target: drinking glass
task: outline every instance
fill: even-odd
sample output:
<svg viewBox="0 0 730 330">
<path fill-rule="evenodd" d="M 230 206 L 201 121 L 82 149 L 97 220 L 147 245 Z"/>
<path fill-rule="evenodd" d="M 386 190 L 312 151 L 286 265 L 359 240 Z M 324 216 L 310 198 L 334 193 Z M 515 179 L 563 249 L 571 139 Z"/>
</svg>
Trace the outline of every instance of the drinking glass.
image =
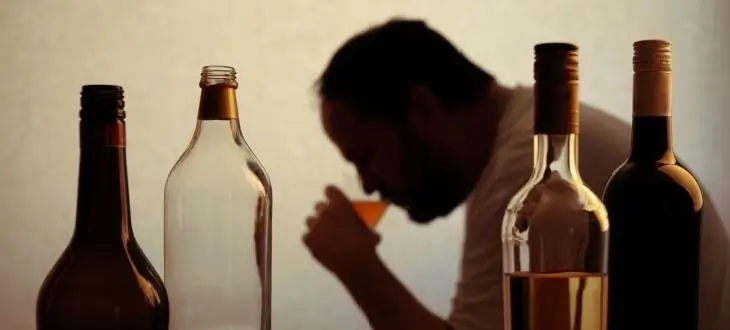
<svg viewBox="0 0 730 330">
<path fill-rule="evenodd" d="M 364 192 L 360 177 L 353 166 L 347 166 L 343 173 L 343 177 L 339 187 L 343 192 L 352 202 L 354 209 L 369 228 L 374 229 L 378 224 L 386 212 L 390 203 L 386 200 L 381 199 L 377 192 L 369 195 Z"/>
</svg>

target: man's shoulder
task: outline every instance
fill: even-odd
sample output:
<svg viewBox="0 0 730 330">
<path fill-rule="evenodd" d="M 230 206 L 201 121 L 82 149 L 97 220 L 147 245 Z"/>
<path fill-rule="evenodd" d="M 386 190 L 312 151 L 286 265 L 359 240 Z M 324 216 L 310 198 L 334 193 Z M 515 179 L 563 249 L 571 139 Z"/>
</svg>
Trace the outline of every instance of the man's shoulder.
<svg viewBox="0 0 730 330">
<path fill-rule="evenodd" d="M 476 221 L 481 221 L 479 214 L 495 209 L 501 209 L 531 174 L 533 163 L 533 143 L 532 132 L 514 132 L 495 150 L 491 160 L 477 183 L 467 206 L 467 222 Z"/>
<path fill-rule="evenodd" d="M 581 102 L 580 117 L 579 148 L 580 168 L 581 174 L 584 180 L 596 193 L 600 195 L 608 179 L 616 168 L 627 158 L 630 151 L 631 127 L 629 123 L 605 111 Z"/>
<path fill-rule="evenodd" d="M 520 181 L 522 176 L 528 177 L 532 168 L 533 138 L 532 124 L 534 107 L 533 88 L 528 86 L 516 86 L 514 97 L 508 110 L 510 114 L 504 119 L 499 144 L 495 149 L 493 159 L 485 170 L 473 194 L 471 206 L 475 207 L 494 197 L 491 193 L 479 192 L 501 186 L 508 187 L 507 181 Z M 580 170 L 584 180 L 597 194 L 601 194 L 606 182 L 613 172 L 627 157 L 630 151 L 631 127 L 629 123 L 597 107 L 581 102 L 580 107 L 579 155 L 580 159 Z"/>
</svg>

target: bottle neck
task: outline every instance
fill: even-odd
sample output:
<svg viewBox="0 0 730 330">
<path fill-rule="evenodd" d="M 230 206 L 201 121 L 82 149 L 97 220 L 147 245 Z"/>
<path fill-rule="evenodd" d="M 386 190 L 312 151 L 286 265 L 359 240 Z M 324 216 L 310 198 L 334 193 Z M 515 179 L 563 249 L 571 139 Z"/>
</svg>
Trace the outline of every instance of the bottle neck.
<svg viewBox="0 0 730 330">
<path fill-rule="evenodd" d="M 80 120 L 80 157 L 77 200 L 76 221 L 74 239 L 77 243 L 98 245 L 105 244 L 124 244 L 133 239 L 130 218 L 129 199 L 126 158 L 125 124 L 123 120 L 109 121 L 93 121 Z"/>
<path fill-rule="evenodd" d="M 216 84 L 201 86 L 201 91 L 198 115 L 198 120 L 202 121 L 211 120 L 238 120 L 238 111 L 236 95 L 236 85 L 232 83 L 224 82 Z"/>
<path fill-rule="evenodd" d="M 671 116 L 637 116 L 633 118 L 632 131 L 631 153 L 629 159 L 636 162 L 674 162 L 674 156 L 672 147 Z"/>
<path fill-rule="evenodd" d="M 198 143 L 202 142 L 206 143 L 210 142 L 212 143 L 233 141 L 240 145 L 243 139 L 238 118 L 238 111 L 235 85 L 227 82 L 217 84 L 202 86 L 198 114 L 198 119 L 194 135 L 194 140 Z"/>
<path fill-rule="evenodd" d="M 671 118 L 671 72 L 665 71 L 651 71 L 647 72 L 635 72 L 634 77 L 633 115 L 631 152 L 629 159 L 633 161 L 660 162 L 674 162 L 674 157 L 672 143 Z"/>
<path fill-rule="evenodd" d="M 569 181 L 582 182 L 579 170 L 578 141 L 578 134 L 535 134 L 534 139 L 534 148 L 535 152 L 534 161 L 533 175 L 542 180 L 554 174 L 559 174 L 561 178 Z"/>
<path fill-rule="evenodd" d="M 539 182 L 553 175 L 557 174 L 564 180 L 582 183 L 579 172 L 578 159 L 579 116 L 580 110 L 577 59 L 575 54 L 566 54 L 564 59 L 560 61 L 548 61 L 536 66 L 534 129 L 534 175 Z"/>
</svg>

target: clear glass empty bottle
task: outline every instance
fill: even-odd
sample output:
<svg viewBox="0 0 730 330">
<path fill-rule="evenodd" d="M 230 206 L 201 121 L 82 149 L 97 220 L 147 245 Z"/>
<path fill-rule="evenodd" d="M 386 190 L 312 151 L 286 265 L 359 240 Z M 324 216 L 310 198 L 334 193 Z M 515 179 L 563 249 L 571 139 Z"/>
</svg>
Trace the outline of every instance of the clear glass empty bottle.
<svg viewBox="0 0 730 330">
<path fill-rule="evenodd" d="M 202 71 L 200 83 L 201 92 L 197 123 L 191 142 L 170 172 L 165 185 L 164 260 L 164 281 L 168 290 L 171 307 L 170 328 L 176 330 L 268 330 L 270 326 L 270 284 L 272 191 L 268 176 L 242 135 L 239 122 L 236 95 L 237 84 L 235 68 L 224 66 L 205 66 Z"/>
</svg>

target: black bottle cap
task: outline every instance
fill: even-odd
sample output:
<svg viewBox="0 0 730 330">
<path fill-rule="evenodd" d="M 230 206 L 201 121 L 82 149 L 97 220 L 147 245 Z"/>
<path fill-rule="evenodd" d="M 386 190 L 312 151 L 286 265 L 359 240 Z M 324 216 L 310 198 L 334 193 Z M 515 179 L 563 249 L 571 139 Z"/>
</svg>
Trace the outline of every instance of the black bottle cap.
<svg viewBox="0 0 730 330">
<path fill-rule="evenodd" d="M 81 93 L 81 110 L 79 114 L 80 118 L 84 120 L 97 120 L 104 121 L 123 120 L 126 116 L 125 110 L 124 93 L 123 87 L 116 85 L 83 85 Z"/>
</svg>

